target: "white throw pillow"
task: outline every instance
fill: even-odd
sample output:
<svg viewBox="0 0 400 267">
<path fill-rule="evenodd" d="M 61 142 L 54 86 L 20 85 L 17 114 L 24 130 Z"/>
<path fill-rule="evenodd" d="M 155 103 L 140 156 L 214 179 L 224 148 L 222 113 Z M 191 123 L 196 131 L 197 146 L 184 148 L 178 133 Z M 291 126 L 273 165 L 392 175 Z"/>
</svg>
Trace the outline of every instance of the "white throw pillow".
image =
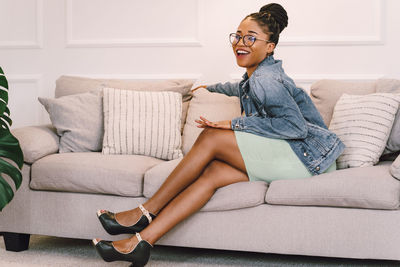
<svg viewBox="0 0 400 267">
<path fill-rule="evenodd" d="M 367 95 L 351 95 L 343 94 L 336 104 L 334 110 L 332 120 L 329 127 L 330 130 L 337 134 L 346 146 L 344 151 L 337 161 L 337 165 L 339 169 L 354 167 L 372 166 L 377 163 L 384 149 L 390 133 L 399 104 L 400 96 L 395 94 L 385 93 L 376 93 Z"/>
<path fill-rule="evenodd" d="M 207 89 L 201 88 L 195 91 L 189 105 L 188 113 L 183 132 L 183 153 L 186 154 L 190 150 L 197 138 L 203 130 L 203 128 L 198 128 L 197 123 L 193 120 L 198 119 L 202 116 L 211 121 L 217 121 L 230 120 L 233 118 L 240 116 L 240 105 L 239 98 L 234 96 L 230 97 L 223 94 L 209 92 Z"/>
<path fill-rule="evenodd" d="M 169 160 L 175 159 L 183 156 L 180 148 L 181 144 L 181 136 L 180 129 L 182 106 L 182 94 L 168 91 L 158 92 L 135 91 L 110 88 L 103 88 L 104 125 L 103 154 L 127 154 L 144 155 Z"/>
</svg>

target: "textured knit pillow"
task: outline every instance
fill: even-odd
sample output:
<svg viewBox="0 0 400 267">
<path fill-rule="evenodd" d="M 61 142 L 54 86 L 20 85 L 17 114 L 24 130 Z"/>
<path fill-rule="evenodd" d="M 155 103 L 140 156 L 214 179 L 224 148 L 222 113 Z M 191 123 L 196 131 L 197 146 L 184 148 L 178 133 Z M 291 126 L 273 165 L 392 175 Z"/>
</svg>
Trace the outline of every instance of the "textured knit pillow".
<svg viewBox="0 0 400 267">
<path fill-rule="evenodd" d="M 342 140 L 346 147 L 342 155 L 338 158 L 337 163 L 338 168 L 371 166 L 377 163 L 384 149 L 390 133 L 399 104 L 400 96 L 395 94 L 385 93 L 377 93 L 362 96 L 358 95 L 351 95 L 343 94 L 336 104 L 333 114 L 329 129 L 338 135 L 338 137 Z"/>
<path fill-rule="evenodd" d="M 51 122 L 56 129 L 57 133 L 60 137 L 59 149 L 59 153 L 72 152 L 78 152 L 101 151 L 102 147 L 103 133 L 104 132 L 103 128 L 102 97 L 93 93 L 84 93 L 65 96 L 53 99 L 39 97 L 39 101 L 46 109 L 49 114 Z"/>
<path fill-rule="evenodd" d="M 144 155 L 163 159 L 170 160 L 182 157 L 181 144 L 181 135 L 180 130 L 182 106 L 182 94 L 168 91 L 158 92 L 135 91 L 110 88 L 103 88 L 103 95 L 104 117 L 104 125 L 103 154 L 129 154 Z"/>
</svg>

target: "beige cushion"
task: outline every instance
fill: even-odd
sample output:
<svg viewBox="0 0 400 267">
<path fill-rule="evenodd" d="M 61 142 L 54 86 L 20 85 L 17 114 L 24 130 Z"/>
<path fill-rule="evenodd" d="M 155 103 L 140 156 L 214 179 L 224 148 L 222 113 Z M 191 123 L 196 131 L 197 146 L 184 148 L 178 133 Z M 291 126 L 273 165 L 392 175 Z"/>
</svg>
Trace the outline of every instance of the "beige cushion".
<svg viewBox="0 0 400 267">
<path fill-rule="evenodd" d="M 128 155 L 103 155 L 99 152 L 82 152 L 80 153 L 71 153 L 55 154 L 47 156 L 35 162 L 32 166 L 30 186 L 32 189 L 71 192 L 95 193 L 137 197 L 142 195 L 143 179 L 145 171 L 163 161 L 158 159 L 144 156 Z"/>
<path fill-rule="evenodd" d="M 277 180 L 270 183 L 266 196 L 266 202 L 270 204 L 289 205 L 322 206 L 349 207 L 358 208 L 381 209 L 396 209 L 399 207 L 400 193 L 400 182 L 392 177 L 389 172 L 390 163 L 376 166 L 345 169 L 319 175 L 303 179 Z"/>
<path fill-rule="evenodd" d="M 190 150 L 200 133 L 202 132 L 203 128 L 198 128 L 197 124 L 194 120 L 202 116 L 211 121 L 217 121 L 230 120 L 233 118 L 240 116 L 240 103 L 238 97 L 230 97 L 223 94 L 216 93 L 212 93 L 203 88 L 197 90 L 193 93 L 193 97 L 190 103 L 187 117 L 183 132 L 182 148 L 184 155 Z"/>
<path fill-rule="evenodd" d="M 229 185 L 218 189 L 209 201 L 200 211 L 218 211 L 245 208 L 256 206 L 264 203 L 265 194 L 267 190 L 267 183 L 260 181 L 255 182 L 242 182 Z M 153 167 L 145 173 L 143 195 L 148 198 L 152 197 L 172 171 L 173 171 L 182 159 L 175 159 L 177 160 L 166 161 Z"/>
<path fill-rule="evenodd" d="M 24 161 L 30 164 L 43 157 L 58 152 L 59 146 L 59 137 L 56 133 L 56 129 L 51 125 L 41 125 L 39 126 L 32 126 L 17 128 L 11 130 L 12 134 L 18 139 L 21 148 L 24 155 Z"/>
<path fill-rule="evenodd" d="M 100 151 L 102 147 L 103 133 L 103 114 L 102 97 L 93 93 L 83 93 L 81 94 L 75 94 L 53 99 L 39 97 L 39 101 L 46 109 L 49 114 L 52 124 L 57 130 L 57 134 L 60 136 L 59 153 L 72 152 L 79 152 Z"/>
<path fill-rule="evenodd" d="M 329 126 L 333 112 L 334 107 L 336 103 L 343 93 L 355 95 L 363 95 L 368 94 L 375 93 L 376 89 L 376 81 L 360 82 L 350 82 L 346 81 L 330 80 L 325 79 L 316 82 L 311 85 L 310 94 L 312 100 L 321 114 L 325 123 Z"/>
<path fill-rule="evenodd" d="M 358 95 L 351 95 L 343 94 L 336 104 L 331 122 L 329 128 L 332 131 L 339 137 L 346 146 L 344 151 L 337 160 L 337 164 L 338 168 L 358 167 L 371 166 L 377 163 L 381 155 L 385 148 L 398 108 L 400 100 L 400 95 L 388 93 L 376 93 L 362 96 Z"/>
<path fill-rule="evenodd" d="M 181 94 L 174 92 L 154 92 L 123 90 L 111 88 L 103 88 L 104 112 L 104 127 L 103 154 L 129 154 L 150 156 L 162 159 L 170 160 L 182 157 L 180 124 L 181 120 L 182 98 Z"/>
<path fill-rule="evenodd" d="M 83 77 L 69 76 L 61 76 L 56 82 L 55 96 L 56 98 L 67 95 L 76 94 L 94 91 L 102 90 L 103 87 L 109 87 L 129 90 L 144 91 L 173 91 L 182 94 L 182 101 L 184 102 L 182 110 L 182 116 L 181 129 L 182 131 L 186 117 L 188 105 L 188 102 L 191 98 L 191 92 L 190 90 L 194 82 L 193 80 L 177 79 L 158 81 L 137 81 L 117 79 L 95 79 Z"/>
</svg>

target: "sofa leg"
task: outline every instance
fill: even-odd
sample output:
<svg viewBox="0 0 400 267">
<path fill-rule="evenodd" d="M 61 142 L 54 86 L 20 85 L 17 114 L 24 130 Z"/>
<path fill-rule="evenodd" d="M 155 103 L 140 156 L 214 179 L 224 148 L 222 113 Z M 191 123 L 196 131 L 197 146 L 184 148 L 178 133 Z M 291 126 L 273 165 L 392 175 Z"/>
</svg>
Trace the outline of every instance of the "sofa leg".
<svg viewBox="0 0 400 267">
<path fill-rule="evenodd" d="M 11 233 L 7 232 L 3 232 L 3 236 L 5 244 L 6 250 L 9 251 L 19 252 L 21 251 L 28 250 L 30 237 L 30 234 Z"/>
</svg>

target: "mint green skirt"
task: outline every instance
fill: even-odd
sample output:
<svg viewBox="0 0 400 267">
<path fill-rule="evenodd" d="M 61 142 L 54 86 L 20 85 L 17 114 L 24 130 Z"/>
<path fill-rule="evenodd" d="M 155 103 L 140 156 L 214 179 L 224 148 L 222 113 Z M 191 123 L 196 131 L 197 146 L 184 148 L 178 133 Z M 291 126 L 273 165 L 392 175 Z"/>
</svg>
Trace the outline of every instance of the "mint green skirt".
<svg viewBox="0 0 400 267">
<path fill-rule="evenodd" d="M 292 149 L 287 141 L 279 139 L 275 139 L 263 137 L 253 134 L 239 131 L 235 131 L 236 140 L 246 167 L 247 173 L 250 181 L 257 181 L 261 180 L 269 183 L 274 180 L 285 179 L 296 179 L 307 178 L 313 176 L 299 159 Z M 336 170 L 336 161 L 324 172 L 326 173 Z"/>
</svg>

